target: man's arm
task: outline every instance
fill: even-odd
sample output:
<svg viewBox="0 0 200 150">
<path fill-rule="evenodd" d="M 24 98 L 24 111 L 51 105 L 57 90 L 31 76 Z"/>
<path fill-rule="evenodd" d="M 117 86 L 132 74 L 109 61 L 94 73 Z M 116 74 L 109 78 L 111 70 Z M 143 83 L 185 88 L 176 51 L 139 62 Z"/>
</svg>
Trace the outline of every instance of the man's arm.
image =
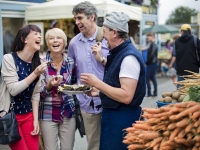
<svg viewBox="0 0 200 150">
<path fill-rule="evenodd" d="M 135 93 L 138 81 L 138 80 L 130 78 L 128 78 L 124 77 L 120 78 L 120 82 L 121 86 L 120 88 L 113 87 L 105 83 L 96 77 L 95 75 L 86 73 L 82 73 L 81 76 L 81 80 L 83 84 L 87 84 L 91 86 L 96 88 L 106 95 L 112 99 L 121 103 L 128 104 L 131 102 Z"/>
</svg>

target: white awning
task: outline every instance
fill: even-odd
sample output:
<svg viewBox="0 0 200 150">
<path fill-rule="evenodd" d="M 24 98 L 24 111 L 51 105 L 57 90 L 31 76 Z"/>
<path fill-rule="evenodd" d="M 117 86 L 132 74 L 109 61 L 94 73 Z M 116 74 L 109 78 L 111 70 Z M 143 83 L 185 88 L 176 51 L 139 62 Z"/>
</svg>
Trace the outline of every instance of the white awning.
<svg viewBox="0 0 200 150">
<path fill-rule="evenodd" d="M 81 2 L 86 1 L 84 0 L 56 0 L 48 2 L 47 2 L 36 5 L 30 6 L 27 7 L 25 11 L 25 20 L 29 21 L 30 20 L 48 20 L 59 19 L 72 18 L 74 17 L 72 13 L 73 6 Z M 125 13 L 129 15 L 130 19 L 138 21 L 141 21 L 142 17 L 142 9 L 139 7 L 132 6 L 124 4 L 121 3 L 113 0 L 87 0 L 89 1 L 95 5 L 98 11 L 98 17 L 104 17 L 107 12 L 116 11 L 124 12 Z"/>
</svg>

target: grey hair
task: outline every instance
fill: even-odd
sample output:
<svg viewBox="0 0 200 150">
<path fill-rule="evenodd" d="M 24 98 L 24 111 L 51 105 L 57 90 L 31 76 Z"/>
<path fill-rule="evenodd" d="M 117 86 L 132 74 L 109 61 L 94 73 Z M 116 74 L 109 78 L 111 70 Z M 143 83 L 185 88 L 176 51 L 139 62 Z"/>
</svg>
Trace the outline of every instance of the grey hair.
<svg viewBox="0 0 200 150">
<path fill-rule="evenodd" d="M 82 2 L 78 4 L 73 7 L 72 13 L 75 15 L 76 14 L 83 13 L 87 16 L 88 20 L 93 13 L 95 15 L 94 19 L 95 23 L 97 19 L 97 10 L 95 6 L 91 3 L 87 1 L 83 2 Z"/>
</svg>

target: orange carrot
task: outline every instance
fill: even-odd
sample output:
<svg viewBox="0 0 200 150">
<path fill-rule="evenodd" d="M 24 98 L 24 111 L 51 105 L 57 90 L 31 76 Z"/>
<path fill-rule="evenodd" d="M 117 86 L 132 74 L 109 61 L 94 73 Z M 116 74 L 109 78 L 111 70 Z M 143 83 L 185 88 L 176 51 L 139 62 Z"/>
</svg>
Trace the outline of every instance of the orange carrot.
<svg viewBox="0 0 200 150">
<path fill-rule="evenodd" d="M 169 115 L 169 120 L 173 122 L 180 120 L 182 119 L 180 118 L 177 119 L 177 115 L 171 115 L 170 117 Z"/>
<path fill-rule="evenodd" d="M 187 108 L 188 102 L 184 102 L 182 103 L 177 103 L 176 102 L 175 107 L 182 108 Z"/>
<path fill-rule="evenodd" d="M 160 147 L 160 150 L 174 150 L 175 148 L 175 146 L 170 146 L 172 145 L 168 146 L 164 146 Z"/>
<path fill-rule="evenodd" d="M 200 111 L 196 111 L 198 112 L 194 112 L 192 115 L 192 118 L 194 121 L 200 117 Z"/>
<path fill-rule="evenodd" d="M 165 116 L 169 116 L 170 115 L 169 112 L 163 112 L 161 113 L 153 114 L 154 119 L 155 118 L 159 118 Z"/>
<path fill-rule="evenodd" d="M 136 129 L 133 127 L 129 127 L 125 129 L 127 132 L 134 132 Z"/>
<path fill-rule="evenodd" d="M 167 131 L 163 132 L 163 134 L 165 137 L 169 137 L 170 133 L 170 130 L 165 130 Z"/>
<path fill-rule="evenodd" d="M 180 139 L 176 137 L 174 139 L 176 143 L 185 145 L 186 146 L 191 146 L 194 142 L 191 141 L 193 140 L 189 140 L 182 138 Z"/>
<path fill-rule="evenodd" d="M 191 107 L 186 109 L 177 115 L 176 114 L 176 119 L 181 119 L 181 118 L 193 113 L 200 110 L 200 104 L 196 104 L 198 105 L 195 105 Z"/>
<path fill-rule="evenodd" d="M 185 103 L 189 103 L 187 105 L 187 108 L 189 108 L 196 105 L 197 103 L 194 101 L 190 101 Z"/>
<path fill-rule="evenodd" d="M 121 141 L 125 144 L 131 144 L 131 142 L 127 140 L 126 140 Z"/>
<path fill-rule="evenodd" d="M 159 109 L 163 112 L 168 112 L 173 108 L 169 107 L 162 107 Z"/>
<path fill-rule="evenodd" d="M 142 108 L 143 111 L 148 113 L 153 114 L 161 113 L 162 112 L 161 109 L 149 108 Z"/>
<path fill-rule="evenodd" d="M 157 144 L 161 142 L 163 139 L 163 137 L 159 137 L 155 139 L 154 139 L 150 146 L 152 148 Z"/>
<path fill-rule="evenodd" d="M 150 130 L 151 128 L 151 126 L 146 124 L 134 124 L 133 126 L 135 127 L 133 128 L 145 130 Z"/>
<path fill-rule="evenodd" d="M 157 118 L 151 118 L 149 119 L 145 122 L 152 124 L 156 124 L 160 122 L 161 121 Z"/>
<path fill-rule="evenodd" d="M 200 134 L 199 134 L 195 135 L 195 137 L 193 139 L 195 142 L 200 143 Z"/>
<path fill-rule="evenodd" d="M 152 142 L 149 142 L 145 144 L 145 147 L 148 147 L 146 148 L 150 147 L 151 143 Z"/>
<path fill-rule="evenodd" d="M 199 127 L 200 122 L 199 121 L 195 121 L 197 122 L 194 122 L 194 127 L 197 127 L 195 128 Z"/>
<path fill-rule="evenodd" d="M 197 129 L 197 133 L 200 133 L 200 125 Z"/>
<path fill-rule="evenodd" d="M 185 108 L 180 108 L 182 107 L 178 108 L 180 107 L 173 107 L 171 111 L 174 113 L 179 113 L 185 110 Z"/>
<path fill-rule="evenodd" d="M 166 124 L 157 124 L 159 125 L 152 126 L 152 130 L 154 131 L 158 131 L 163 130 L 163 131 L 167 130 L 167 128 Z"/>
<path fill-rule="evenodd" d="M 186 133 L 190 132 L 194 125 L 195 124 L 191 123 L 190 124 L 189 123 L 185 129 L 185 133 Z"/>
<path fill-rule="evenodd" d="M 140 138 L 146 140 L 153 140 L 154 138 L 158 138 L 160 136 L 158 132 L 150 132 L 152 133 L 141 134 L 137 136 Z"/>
<path fill-rule="evenodd" d="M 153 150 L 159 150 L 160 143 L 157 143 L 153 148 Z"/>
<path fill-rule="evenodd" d="M 176 123 L 176 127 L 180 128 L 185 127 L 186 127 L 189 122 L 189 118 L 185 118 L 180 121 Z"/>
<path fill-rule="evenodd" d="M 183 138 L 185 134 L 185 130 L 182 130 L 178 133 L 177 138 Z"/>
<path fill-rule="evenodd" d="M 132 144 L 127 147 L 127 148 L 131 149 L 135 149 L 133 150 L 138 149 L 145 149 L 146 148 L 145 145 L 141 144 Z"/>
<path fill-rule="evenodd" d="M 169 117 L 167 116 L 162 116 L 160 119 L 161 121 L 166 120 L 168 120 Z"/>
<path fill-rule="evenodd" d="M 192 133 L 188 133 L 186 134 L 187 140 L 191 140 L 193 136 L 193 134 Z"/>
<path fill-rule="evenodd" d="M 169 141 L 173 141 L 174 139 L 182 129 L 183 128 L 175 128 L 172 132 L 169 138 Z"/>
<path fill-rule="evenodd" d="M 191 131 L 191 133 L 196 134 L 197 133 L 197 129 L 196 128 L 192 128 Z"/>
<path fill-rule="evenodd" d="M 168 130 L 172 130 L 176 128 L 176 122 L 169 124 L 167 128 Z"/>
<path fill-rule="evenodd" d="M 143 124 L 147 122 L 145 121 L 141 120 L 143 121 L 135 121 L 135 123 L 139 124 Z"/>
</svg>

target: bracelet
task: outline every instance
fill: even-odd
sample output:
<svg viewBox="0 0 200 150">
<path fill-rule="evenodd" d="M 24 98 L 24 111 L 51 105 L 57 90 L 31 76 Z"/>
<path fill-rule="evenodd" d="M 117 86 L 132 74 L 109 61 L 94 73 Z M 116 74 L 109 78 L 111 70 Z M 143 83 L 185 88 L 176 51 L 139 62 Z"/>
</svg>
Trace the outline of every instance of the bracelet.
<svg viewBox="0 0 200 150">
<path fill-rule="evenodd" d="M 37 76 L 38 76 L 35 72 L 35 70 L 32 72 Z"/>
<path fill-rule="evenodd" d="M 104 63 L 106 58 L 104 57 L 103 56 L 101 63 L 103 64 Z"/>
</svg>

